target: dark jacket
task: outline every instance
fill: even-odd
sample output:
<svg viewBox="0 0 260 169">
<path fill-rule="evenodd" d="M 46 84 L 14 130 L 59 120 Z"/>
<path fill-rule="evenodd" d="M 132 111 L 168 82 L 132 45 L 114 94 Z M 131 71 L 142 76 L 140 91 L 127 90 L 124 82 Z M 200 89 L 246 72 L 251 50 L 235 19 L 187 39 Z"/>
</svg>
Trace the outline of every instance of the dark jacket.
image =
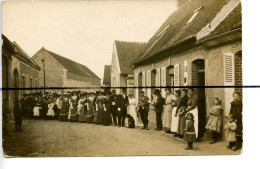
<svg viewBox="0 0 260 169">
<path fill-rule="evenodd" d="M 123 95 L 118 95 L 116 99 L 117 99 L 116 104 L 117 110 L 119 108 L 124 111 L 128 110 L 127 109 L 127 107 L 129 103 L 128 96 L 124 96 L 126 97 L 124 99 Z"/>
<path fill-rule="evenodd" d="M 162 113 L 164 104 L 165 103 L 165 99 L 160 96 L 158 96 L 156 102 L 155 104 L 154 102 L 154 105 L 155 109 L 154 109 L 156 113 Z"/>
<path fill-rule="evenodd" d="M 242 119 L 242 100 L 237 100 L 239 101 L 233 101 L 231 104 L 230 114 L 232 114 L 235 119 Z"/>
</svg>

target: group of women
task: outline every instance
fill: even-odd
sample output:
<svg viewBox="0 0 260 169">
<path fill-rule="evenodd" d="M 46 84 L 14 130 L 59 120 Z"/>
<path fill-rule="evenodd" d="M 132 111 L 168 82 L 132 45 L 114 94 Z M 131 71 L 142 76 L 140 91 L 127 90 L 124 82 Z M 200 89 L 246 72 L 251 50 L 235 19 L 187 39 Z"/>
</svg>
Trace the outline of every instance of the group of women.
<svg viewBox="0 0 260 169">
<path fill-rule="evenodd" d="M 211 144 L 216 143 L 218 137 L 221 133 L 222 129 L 222 114 L 223 110 L 220 104 L 221 100 L 217 97 L 213 99 L 213 105 L 210 109 L 209 116 L 206 126 L 202 126 L 200 122 L 200 115 L 198 109 L 198 99 L 195 93 L 193 88 L 188 89 L 175 90 L 173 95 L 170 89 L 166 89 L 166 93 L 165 106 L 163 113 L 163 127 L 167 133 L 174 133 L 174 137 L 178 137 L 183 138 L 184 134 L 186 113 L 191 113 L 194 118 L 194 126 L 196 137 L 196 139 L 200 139 L 204 134 L 205 130 L 214 138 Z M 234 114 L 238 117 L 237 120 L 238 126 L 240 126 L 237 131 L 238 135 L 242 135 L 242 114 L 242 102 L 239 93 L 234 93 L 234 100 L 231 104 L 231 109 L 230 114 Z M 239 140 L 243 140 L 240 137 Z"/>
</svg>

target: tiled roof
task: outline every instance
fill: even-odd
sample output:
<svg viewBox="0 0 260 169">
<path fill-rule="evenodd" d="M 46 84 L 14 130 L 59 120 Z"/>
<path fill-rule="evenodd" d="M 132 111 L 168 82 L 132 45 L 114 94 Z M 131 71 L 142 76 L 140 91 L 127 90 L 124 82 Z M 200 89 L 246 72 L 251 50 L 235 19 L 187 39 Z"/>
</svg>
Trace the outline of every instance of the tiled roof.
<svg viewBox="0 0 260 169">
<path fill-rule="evenodd" d="M 197 36 L 195 35 L 204 27 L 214 18 L 224 5 L 228 3 L 231 0 L 191 0 L 189 2 L 179 8 L 178 10 L 171 14 L 158 30 L 148 42 L 146 46 L 144 47 L 143 52 L 140 53 L 138 58 L 135 63 L 148 58 L 155 55 L 159 52 L 163 50 L 173 46 L 184 40 Z M 197 15 L 190 23 L 186 24 L 190 19 L 193 15 L 195 10 L 200 9 Z"/>
<path fill-rule="evenodd" d="M 218 25 L 214 31 L 213 31 L 207 36 L 201 39 L 202 40 L 207 39 L 213 37 L 217 35 L 223 34 L 223 33 L 238 29 L 238 28 L 242 28 L 242 17 L 241 8 L 241 4 L 239 4 L 222 22 Z"/>
<path fill-rule="evenodd" d="M 80 66 L 93 78 L 95 78 L 101 80 L 100 77 L 99 77 L 92 71 L 87 67 L 86 66 L 79 63 Z"/>
<path fill-rule="evenodd" d="M 50 51 L 46 50 L 49 54 L 53 56 L 60 64 L 70 72 L 73 73 L 89 77 L 91 77 L 91 75 L 84 70 L 79 64 L 79 63 L 76 62 L 64 57 Z"/>
<path fill-rule="evenodd" d="M 104 70 L 103 80 L 103 84 L 111 84 L 111 65 L 105 65 Z"/>
<path fill-rule="evenodd" d="M 32 67 L 33 68 L 37 70 L 40 70 L 41 69 L 30 57 L 16 42 L 11 42 L 8 38 L 3 35 L 2 36 L 4 42 L 2 48 L 6 49 L 10 54 L 14 55 L 22 61 L 26 63 Z"/>
<path fill-rule="evenodd" d="M 146 43 L 137 42 L 133 42 L 117 41 L 116 39 L 115 43 L 118 57 L 121 73 L 122 74 L 129 74 L 133 73 L 133 69 L 130 66 L 131 64 L 135 59 L 138 55 L 143 49 Z"/>
</svg>

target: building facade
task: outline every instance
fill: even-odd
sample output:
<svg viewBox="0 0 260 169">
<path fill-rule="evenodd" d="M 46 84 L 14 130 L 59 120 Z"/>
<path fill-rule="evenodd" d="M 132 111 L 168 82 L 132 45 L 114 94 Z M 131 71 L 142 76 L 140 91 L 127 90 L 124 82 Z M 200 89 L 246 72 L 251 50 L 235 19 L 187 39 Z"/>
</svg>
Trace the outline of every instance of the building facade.
<svg viewBox="0 0 260 169">
<path fill-rule="evenodd" d="M 111 65 L 105 65 L 104 68 L 103 82 L 103 86 L 106 87 L 111 87 Z"/>
<path fill-rule="evenodd" d="M 42 68 L 39 75 L 39 87 L 56 88 L 70 88 L 69 91 L 78 90 L 87 91 L 89 92 L 98 90 L 97 87 L 100 87 L 101 83 L 100 82 L 100 78 L 97 76 L 85 66 L 64 57 L 42 48 L 31 58 Z M 57 92 L 55 89 L 53 90 L 47 90 Z M 62 92 L 61 90 L 57 90 L 60 92 Z M 44 76 L 45 73 L 45 78 Z"/>
<path fill-rule="evenodd" d="M 209 115 L 209 111 L 213 104 L 214 97 L 220 97 L 223 109 L 223 121 L 226 122 L 225 116 L 229 115 L 230 105 L 233 98 L 232 95 L 235 91 L 242 93 L 242 88 L 234 88 L 234 86 L 242 86 L 242 42 L 241 5 L 239 0 L 229 0 L 201 1 L 191 0 L 183 5 L 169 17 L 153 37 L 151 38 L 140 57 L 136 59 L 133 65 L 134 67 L 135 86 L 148 87 L 141 89 L 145 91 L 149 98 L 152 99 L 152 93 L 155 87 L 160 87 L 162 90 L 162 95 L 165 97 L 164 87 L 172 87 L 172 91 L 180 86 L 199 86 L 195 91 L 199 100 L 199 112 L 202 116 L 201 122 L 204 126 Z M 136 97 L 138 98 L 138 91 L 136 91 Z M 223 86 L 231 86 L 230 88 Z"/>
<path fill-rule="evenodd" d="M 145 44 L 145 43 L 136 42 L 132 42 L 118 41 L 116 40 L 113 45 L 113 49 L 111 67 L 111 87 L 115 87 L 116 89 L 116 93 L 119 94 L 120 92 L 120 88 L 124 87 L 128 87 L 127 89 L 127 93 L 133 93 L 134 91 L 133 86 L 134 88 L 134 72 L 133 68 L 130 67 L 131 64 L 135 59 L 143 48 Z"/>
<path fill-rule="evenodd" d="M 3 114 L 4 120 L 13 120 L 13 110 L 14 102 L 19 101 L 23 94 L 31 93 L 36 92 L 39 85 L 39 74 L 40 68 L 26 53 L 16 42 L 11 42 L 6 36 L 2 35 L 3 42 L 2 49 L 2 85 L 4 89 L 2 94 L 3 98 L 3 104 L 2 106 L 3 110 Z M 16 90 L 10 90 L 14 87 Z M 18 88 L 21 90 L 16 89 Z"/>
</svg>

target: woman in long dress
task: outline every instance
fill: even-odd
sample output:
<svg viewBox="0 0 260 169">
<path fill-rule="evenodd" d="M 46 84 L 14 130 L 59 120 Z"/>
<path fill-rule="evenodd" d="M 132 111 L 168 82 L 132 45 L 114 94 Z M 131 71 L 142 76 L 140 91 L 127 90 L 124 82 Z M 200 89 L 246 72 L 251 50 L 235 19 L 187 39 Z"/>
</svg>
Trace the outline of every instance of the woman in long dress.
<svg viewBox="0 0 260 169">
<path fill-rule="evenodd" d="M 88 109 L 84 110 L 86 111 L 86 118 L 87 116 L 86 122 L 88 123 L 92 123 L 94 119 L 95 107 L 95 100 L 94 95 L 92 92 L 88 98 L 87 97 L 86 104 L 87 104 L 86 107 Z"/>
<path fill-rule="evenodd" d="M 135 122 L 135 127 L 139 126 L 138 125 L 138 119 L 136 110 L 137 104 L 136 100 L 133 96 L 133 94 L 130 94 L 129 97 L 129 104 L 127 114 L 131 115 L 133 118 Z"/>
<path fill-rule="evenodd" d="M 61 121 L 66 121 L 67 119 L 67 117 L 69 109 L 68 98 L 65 96 L 61 98 L 61 107 L 59 119 Z"/>
<path fill-rule="evenodd" d="M 78 102 L 78 98 L 76 94 L 77 93 L 74 93 L 70 100 L 70 121 L 72 122 L 76 122 L 78 121 L 77 106 Z"/>
<path fill-rule="evenodd" d="M 104 107 L 103 121 L 103 125 L 107 126 L 108 125 L 112 124 L 111 112 L 110 101 L 110 96 L 109 92 L 107 92 L 105 97 L 104 98 L 104 103 L 103 107 Z"/>
<path fill-rule="evenodd" d="M 188 106 L 185 111 L 187 114 L 188 112 L 193 114 L 194 120 L 194 125 L 196 137 L 198 140 L 200 136 L 199 135 L 199 126 L 198 111 L 198 99 L 196 95 L 194 94 L 194 90 L 193 88 L 189 88 L 188 91 L 188 98 L 189 96 L 188 102 Z"/>
<path fill-rule="evenodd" d="M 85 106 L 84 107 L 85 102 L 85 98 L 81 97 L 81 98 L 78 103 L 78 107 L 77 114 L 79 115 L 78 120 L 78 122 L 82 122 L 80 123 L 85 122 L 86 122 L 87 117 L 86 116 L 84 108 Z"/>
<path fill-rule="evenodd" d="M 177 106 L 180 100 L 181 91 L 179 90 L 175 90 L 174 94 L 176 98 L 174 101 L 173 105 L 172 116 L 171 128 L 171 132 L 175 133 L 174 134 L 174 136 L 178 136 L 177 134 L 179 123 L 179 118 L 177 110 Z"/>
<path fill-rule="evenodd" d="M 104 101 L 104 100 L 102 92 L 99 92 L 99 95 L 96 100 L 96 107 L 97 115 L 96 119 L 97 117 L 96 122 L 98 124 L 102 124 L 103 120 L 104 108 L 103 109 Z"/>
<path fill-rule="evenodd" d="M 220 100 L 219 98 L 215 98 L 214 101 L 214 105 L 210 110 L 210 116 L 207 123 L 206 127 L 205 127 L 211 134 L 213 138 L 213 141 L 209 143 L 212 144 L 213 144 L 217 142 L 217 138 L 220 133 L 221 135 L 222 118 L 222 112 L 223 110 L 221 106 L 220 105 Z"/>
<path fill-rule="evenodd" d="M 177 133 L 181 139 L 182 138 L 183 138 L 185 126 L 185 116 L 186 114 L 185 109 L 187 106 L 188 99 L 187 95 L 187 91 L 186 89 L 182 89 L 181 92 L 181 96 L 180 100 L 177 104 L 177 108 L 176 110 L 178 113 L 179 119 L 179 123 Z"/>
<path fill-rule="evenodd" d="M 175 99 L 171 92 L 172 91 L 168 88 L 164 90 L 166 91 L 166 93 L 165 106 L 163 114 L 163 127 L 166 132 L 166 133 L 170 133 L 172 118 L 172 103 L 173 103 Z"/>
</svg>

